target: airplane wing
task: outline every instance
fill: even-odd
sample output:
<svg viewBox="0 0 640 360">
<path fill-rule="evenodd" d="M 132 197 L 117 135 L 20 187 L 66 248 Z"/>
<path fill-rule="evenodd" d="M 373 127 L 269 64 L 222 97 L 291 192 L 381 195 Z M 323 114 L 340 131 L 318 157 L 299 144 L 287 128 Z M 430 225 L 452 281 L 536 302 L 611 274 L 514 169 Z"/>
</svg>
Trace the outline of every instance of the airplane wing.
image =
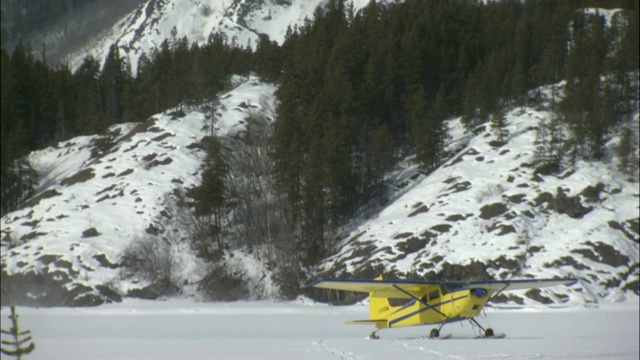
<svg viewBox="0 0 640 360">
<path fill-rule="evenodd" d="M 566 278 L 562 279 L 521 279 L 509 280 L 463 281 L 430 281 L 408 280 L 378 280 L 356 279 L 317 279 L 306 286 L 311 287 L 358 292 L 373 293 L 371 297 L 379 297 L 405 299 L 409 299 L 418 297 L 442 287 L 446 288 L 450 290 L 468 288 L 481 288 L 486 290 L 491 293 L 513 290 L 547 287 L 561 285 L 574 285 L 578 280 L 574 278 Z"/>
<path fill-rule="evenodd" d="M 305 287 L 312 287 L 339 290 L 359 292 L 372 293 L 372 297 L 394 298 L 403 299 L 410 299 L 414 297 L 418 297 L 429 292 L 436 290 L 441 286 L 441 282 L 437 281 L 389 280 L 343 279 L 319 279 L 310 283 Z"/>
<path fill-rule="evenodd" d="M 468 285 L 471 288 L 483 288 L 490 292 L 497 292 L 515 290 L 547 287 L 561 285 L 565 285 L 569 286 L 575 284 L 578 280 L 574 278 L 564 278 L 560 279 L 524 279 L 502 280 L 474 281 L 469 282 Z"/>
</svg>

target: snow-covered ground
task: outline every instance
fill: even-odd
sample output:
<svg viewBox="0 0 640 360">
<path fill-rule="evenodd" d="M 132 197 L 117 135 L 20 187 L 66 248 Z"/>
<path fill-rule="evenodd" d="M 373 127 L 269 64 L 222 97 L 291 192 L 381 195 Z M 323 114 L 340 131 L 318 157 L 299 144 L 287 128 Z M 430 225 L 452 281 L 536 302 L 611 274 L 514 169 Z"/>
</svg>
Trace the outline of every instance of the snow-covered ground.
<svg viewBox="0 0 640 360">
<path fill-rule="evenodd" d="M 36 349 L 27 360 L 125 359 L 393 359 L 638 359 L 640 355 L 639 344 L 639 310 L 637 302 L 601 305 L 597 308 L 573 307 L 559 308 L 491 309 L 479 321 L 507 334 L 505 339 L 475 339 L 476 334 L 468 323 L 450 324 L 443 328 L 443 333 L 452 333 L 452 338 L 444 340 L 429 340 L 424 337 L 431 327 L 418 327 L 382 330 L 380 340 L 367 340 L 370 327 L 342 324 L 345 320 L 367 318 L 369 307 L 361 305 L 335 307 L 302 301 L 279 303 L 268 302 L 198 303 L 184 299 L 153 302 L 129 299 L 122 303 L 90 308 L 18 308 L 22 328 L 31 330 L 36 343 Z M 2 312 L 2 329 L 8 328 L 6 307 Z"/>
</svg>

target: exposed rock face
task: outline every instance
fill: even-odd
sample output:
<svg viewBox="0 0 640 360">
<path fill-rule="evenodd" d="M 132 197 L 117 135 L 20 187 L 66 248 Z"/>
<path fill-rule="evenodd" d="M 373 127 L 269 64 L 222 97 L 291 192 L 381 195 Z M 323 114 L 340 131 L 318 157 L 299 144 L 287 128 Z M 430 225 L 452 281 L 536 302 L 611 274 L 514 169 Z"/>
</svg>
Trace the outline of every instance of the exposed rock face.
<svg viewBox="0 0 640 360">
<path fill-rule="evenodd" d="M 39 274 L 34 271 L 9 275 L 4 268 L 1 273 L 0 298 L 1 304 L 19 304 L 25 306 L 94 306 L 109 302 L 119 302 L 123 299 L 118 292 L 106 285 L 100 285 L 92 287 L 72 283 L 72 279 L 64 269 L 70 264 L 60 264 L 61 268 L 44 268 Z M 68 268 L 73 272 L 74 268 Z"/>
</svg>

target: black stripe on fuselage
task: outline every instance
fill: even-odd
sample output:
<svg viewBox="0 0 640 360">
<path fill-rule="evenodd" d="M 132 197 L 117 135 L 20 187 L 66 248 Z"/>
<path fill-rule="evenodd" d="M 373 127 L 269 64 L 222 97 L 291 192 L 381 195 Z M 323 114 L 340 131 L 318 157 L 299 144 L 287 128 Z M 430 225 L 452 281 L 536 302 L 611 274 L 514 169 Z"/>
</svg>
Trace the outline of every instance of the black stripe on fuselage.
<svg viewBox="0 0 640 360">
<path fill-rule="evenodd" d="M 408 318 L 416 315 L 420 313 L 428 310 L 432 310 L 437 311 L 434 307 L 443 305 L 448 303 L 453 302 L 469 297 L 470 295 L 466 295 L 454 298 L 453 299 L 438 303 L 439 304 L 433 304 L 403 316 L 393 320 L 389 321 L 389 327 L 393 327 L 393 325 L 404 320 Z M 406 304 L 403 308 L 407 307 L 407 305 Z"/>
</svg>

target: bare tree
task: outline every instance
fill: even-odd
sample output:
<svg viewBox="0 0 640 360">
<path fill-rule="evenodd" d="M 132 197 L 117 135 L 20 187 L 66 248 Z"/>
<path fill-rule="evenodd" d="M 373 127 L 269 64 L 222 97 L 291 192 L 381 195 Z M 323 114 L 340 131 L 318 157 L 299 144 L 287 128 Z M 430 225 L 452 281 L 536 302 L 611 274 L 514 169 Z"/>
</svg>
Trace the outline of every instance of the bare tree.
<svg viewBox="0 0 640 360">
<path fill-rule="evenodd" d="M 275 190 L 275 180 L 273 176 L 273 161 L 270 154 L 271 132 L 270 120 L 273 113 L 263 100 L 263 108 L 267 110 L 262 112 L 253 111 L 248 118 L 246 131 L 240 140 L 230 140 L 233 151 L 228 152 L 228 161 L 231 170 L 227 182 L 233 213 L 233 220 L 231 224 L 238 235 L 245 240 L 246 244 L 252 246 L 261 246 L 266 245 L 268 256 L 272 255 L 270 250 L 278 233 L 283 231 L 284 217 L 282 213 L 282 204 Z"/>
<path fill-rule="evenodd" d="M 232 214 L 229 225 L 237 236 L 247 246 L 257 248 L 260 253 L 265 256 L 274 273 L 274 278 L 279 285 L 282 295 L 286 297 L 295 297 L 299 289 L 299 280 L 302 274 L 298 255 L 299 231 L 288 222 L 290 209 L 289 204 L 276 190 L 272 152 L 272 128 L 271 123 L 275 112 L 262 100 L 262 112 L 252 111 L 246 119 L 247 125 L 246 132 L 238 139 L 230 139 L 227 147 L 234 149 L 226 153 L 230 170 L 226 185 Z"/>
</svg>

